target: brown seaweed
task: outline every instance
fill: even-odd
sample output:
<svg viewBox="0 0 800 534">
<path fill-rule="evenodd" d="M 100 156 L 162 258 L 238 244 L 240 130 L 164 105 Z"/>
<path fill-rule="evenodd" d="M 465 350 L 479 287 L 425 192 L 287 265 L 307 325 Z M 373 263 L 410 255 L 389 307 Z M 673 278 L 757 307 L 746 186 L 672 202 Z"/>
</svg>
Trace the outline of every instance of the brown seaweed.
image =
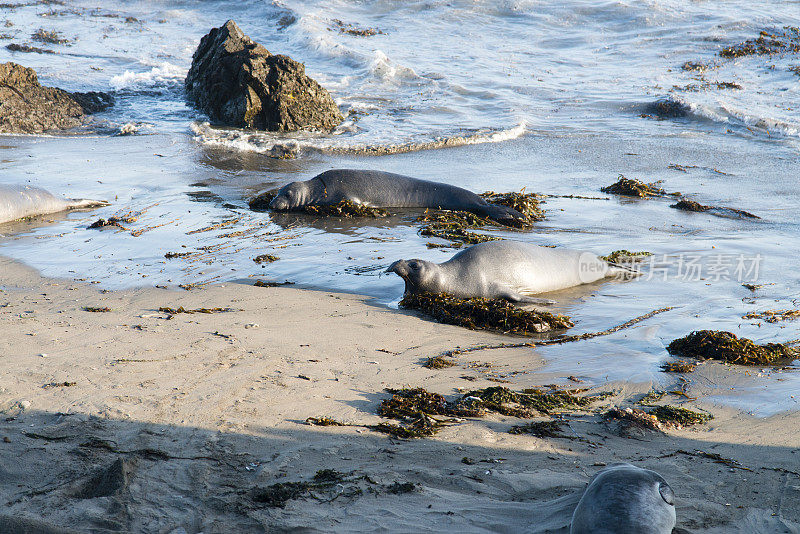
<svg viewBox="0 0 800 534">
<path fill-rule="evenodd" d="M 672 341 L 667 347 L 667 351 L 673 355 L 691 357 L 701 359 L 711 359 L 744 365 L 774 365 L 790 361 L 798 352 L 780 343 L 769 343 L 760 345 L 747 338 L 738 338 L 735 334 L 724 331 L 701 330 L 693 332 L 686 336 Z"/>
<path fill-rule="evenodd" d="M 662 364 L 660 368 L 662 372 L 677 373 L 685 373 L 692 372 L 696 369 L 696 364 L 689 363 L 680 361 L 675 361 L 671 362 L 666 362 Z"/>
<path fill-rule="evenodd" d="M 276 261 L 280 259 L 280 257 L 274 255 L 268 254 L 263 254 L 253 258 L 253 261 L 260 264 L 266 263 L 270 263 Z"/>
<path fill-rule="evenodd" d="M 651 196 L 672 196 L 680 194 L 678 193 L 668 193 L 653 183 L 645 183 L 639 180 L 626 178 L 624 175 L 620 174 L 617 182 L 609 186 L 601 188 L 601 191 L 605 193 L 642 198 L 647 198 Z"/>
<path fill-rule="evenodd" d="M 512 208 L 520 213 L 524 216 L 525 220 L 517 223 L 516 226 L 530 226 L 535 222 L 540 221 L 545 219 L 545 210 L 540 206 L 543 196 L 533 193 L 525 193 L 523 188 L 521 192 L 498 193 L 491 191 L 485 192 L 479 195 L 491 204 L 497 204 Z"/>
<path fill-rule="evenodd" d="M 422 365 L 429 369 L 442 369 L 451 367 L 457 365 L 455 361 L 445 358 L 441 356 L 435 356 L 427 359 Z"/>
<path fill-rule="evenodd" d="M 640 251 L 634 252 L 623 249 L 611 252 L 608 256 L 599 256 L 599 258 L 611 263 L 631 263 L 641 261 L 646 257 L 652 256 L 652 253 L 645 251 Z"/>
<path fill-rule="evenodd" d="M 769 323 L 776 323 L 787 320 L 793 320 L 800 317 L 800 310 L 796 309 L 789 310 L 768 310 L 761 312 L 749 312 L 741 318 L 748 319 L 761 319 Z"/>
<path fill-rule="evenodd" d="M 466 327 L 475 330 L 489 330 L 525 336 L 558 329 L 564 329 L 575 326 L 569 317 L 542 311 L 524 309 L 502 299 L 473 298 L 465 299 L 457 298 L 447 294 L 418 293 L 406 295 L 399 303 L 401 307 L 420 311 L 443 323 Z"/>
<path fill-rule="evenodd" d="M 773 33 L 762 30 L 757 38 L 748 40 L 737 44 L 726 47 L 719 51 L 719 56 L 728 59 L 737 58 L 752 55 L 770 55 L 787 52 L 794 53 L 800 52 L 800 28 L 788 26 L 784 26 L 783 31 L 777 31 Z"/>
<path fill-rule="evenodd" d="M 529 434 L 539 438 L 545 438 L 549 437 L 558 438 L 568 438 L 562 432 L 563 428 L 566 423 L 559 421 L 536 421 L 521 425 L 516 425 L 512 426 L 508 433 L 513 434 Z"/>
<path fill-rule="evenodd" d="M 350 201 L 346 199 L 332 205 L 311 205 L 303 207 L 303 212 L 313 215 L 324 216 L 333 216 L 349 218 L 360 217 L 372 217 L 377 218 L 390 216 L 389 212 L 380 208 L 368 206 Z"/>
<path fill-rule="evenodd" d="M 688 199 L 682 199 L 675 204 L 670 205 L 670 208 L 678 209 L 683 211 L 700 212 L 721 212 L 716 214 L 724 215 L 727 214 L 747 218 L 751 218 L 760 219 L 760 217 L 749 212 L 733 208 L 725 207 L 720 207 L 705 205 L 699 203 Z"/>
</svg>

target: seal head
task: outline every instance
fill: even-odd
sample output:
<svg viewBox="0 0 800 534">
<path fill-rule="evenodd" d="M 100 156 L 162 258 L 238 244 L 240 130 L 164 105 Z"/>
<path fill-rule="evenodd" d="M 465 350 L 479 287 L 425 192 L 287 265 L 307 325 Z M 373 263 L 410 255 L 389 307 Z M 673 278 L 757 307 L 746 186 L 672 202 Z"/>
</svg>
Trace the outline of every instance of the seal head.
<svg viewBox="0 0 800 534">
<path fill-rule="evenodd" d="M 291 210 L 296 209 L 308 203 L 308 187 L 306 182 L 292 182 L 281 188 L 269 204 L 269 208 L 276 210 Z"/>
<path fill-rule="evenodd" d="M 401 277 L 405 283 L 405 294 L 411 294 L 425 292 L 438 292 L 436 289 L 440 287 L 439 280 L 439 265 L 431 262 L 419 259 L 415 259 L 405 260 L 401 259 L 393 263 L 386 269 L 385 273 L 395 273 Z"/>
<path fill-rule="evenodd" d="M 590 482 L 574 511 L 570 534 L 671 534 L 676 522 L 673 490 L 661 475 L 653 471 L 636 467 L 625 463 L 611 465 L 599 472 Z"/>
</svg>

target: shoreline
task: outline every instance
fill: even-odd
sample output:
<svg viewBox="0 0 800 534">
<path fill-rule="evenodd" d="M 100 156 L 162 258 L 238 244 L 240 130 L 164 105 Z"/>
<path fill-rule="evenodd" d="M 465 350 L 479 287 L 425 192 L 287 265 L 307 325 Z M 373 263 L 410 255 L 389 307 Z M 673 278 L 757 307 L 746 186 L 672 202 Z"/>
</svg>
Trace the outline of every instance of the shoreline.
<svg viewBox="0 0 800 534">
<path fill-rule="evenodd" d="M 800 527 L 800 475 L 795 468 L 800 441 L 792 431 L 800 421 L 799 410 L 758 418 L 703 397 L 713 387 L 744 380 L 743 374 L 719 365 L 701 365 L 685 391 L 701 398 L 687 406 L 714 414 L 712 422 L 688 429 L 623 437 L 599 415 L 611 406 L 632 406 L 653 384 L 612 382 L 592 391 L 613 390 L 613 395 L 586 412 L 564 413 L 567 439 L 508 434 L 509 428 L 527 421 L 496 414 L 464 420 L 427 439 L 400 440 L 360 427 L 312 427 L 304 419 L 323 416 L 357 425 L 380 423 L 376 410 L 388 387 L 420 387 L 453 398 L 457 393 L 501 384 L 515 390 L 564 380 L 540 370 L 547 358 L 532 349 L 505 349 L 461 356 L 456 367 L 430 371 L 419 364 L 447 349 L 504 341 L 506 337 L 439 324 L 409 313 L 376 306 L 368 297 L 287 287 L 265 288 L 231 283 L 190 291 L 149 288 L 107 291 L 82 282 L 46 279 L 16 262 L 0 257 L 0 354 L 4 354 L 0 374 L 0 499 L 8 505 L 0 525 L 10 517 L 41 521 L 63 531 L 184 532 L 263 531 L 438 531 L 457 528 L 467 532 L 567 532 L 572 510 L 588 478 L 606 464 L 624 460 L 660 472 L 675 489 L 678 526 L 688 532 L 771 532 Z M 254 492 L 277 483 L 312 481 L 325 468 L 347 475 L 341 483 L 309 492 L 273 508 L 257 501 Z M 158 307 L 231 308 L 235 311 L 167 316 Z M 571 350 L 591 350 L 591 340 L 573 344 Z M 100 495 L 89 491 L 105 473 Z M 83 306 L 111 308 L 109 312 L 88 312 Z M 737 462 L 720 465 L 714 455 Z"/>
</svg>

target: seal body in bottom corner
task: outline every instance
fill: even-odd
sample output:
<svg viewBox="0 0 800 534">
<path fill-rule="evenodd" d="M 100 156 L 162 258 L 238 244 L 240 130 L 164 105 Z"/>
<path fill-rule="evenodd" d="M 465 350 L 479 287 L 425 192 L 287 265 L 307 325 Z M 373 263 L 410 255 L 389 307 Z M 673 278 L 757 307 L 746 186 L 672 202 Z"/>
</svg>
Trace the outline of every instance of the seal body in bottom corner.
<svg viewBox="0 0 800 534">
<path fill-rule="evenodd" d="M 673 490 L 661 475 L 653 471 L 637 467 L 627 463 L 610 465 L 597 473 L 589 483 L 574 512 L 569 534 L 671 534 L 676 523 L 676 515 Z"/>
</svg>

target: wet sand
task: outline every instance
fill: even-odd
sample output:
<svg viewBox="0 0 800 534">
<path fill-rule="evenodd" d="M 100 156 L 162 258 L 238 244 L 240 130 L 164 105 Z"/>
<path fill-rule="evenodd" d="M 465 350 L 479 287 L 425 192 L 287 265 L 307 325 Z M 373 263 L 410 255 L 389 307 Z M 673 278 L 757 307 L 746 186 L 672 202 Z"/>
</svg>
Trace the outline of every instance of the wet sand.
<svg viewBox="0 0 800 534">
<path fill-rule="evenodd" d="M 797 532 L 800 527 L 800 440 L 794 430 L 800 421 L 797 411 L 759 419 L 714 402 L 704 394 L 747 380 L 747 370 L 719 365 L 701 365 L 683 389 L 699 400 L 683 405 L 715 416 L 709 424 L 688 429 L 623 437 L 599 415 L 611 406 L 632 406 L 653 383 L 609 383 L 597 389 L 615 393 L 586 412 L 565 413 L 567 439 L 508 434 L 510 427 L 526 421 L 502 416 L 467 419 L 423 440 L 397 440 L 361 427 L 312 427 L 303 422 L 309 417 L 328 416 L 347 423 L 373 424 L 383 420 L 374 414 L 388 387 L 419 386 L 454 399 L 458 393 L 498 384 L 487 379 L 500 377 L 513 390 L 564 380 L 541 371 L 548 353 L 525 348 L 459 355 L 457 367 L 432 371 L 421 366 L 423 359 L 449 349 L 509 339 L 434 323 L 416 315 L 379 306 L 366 297 L 285 287 L 268 288 L 232 283 L 190 291 L 149 288 L 105 292 L 93 284 L 45 278 L 10 260 L 0 259 L 0 503 L 0 531 L 26 528 L 36 532 L 357 532 L 461 531 L 466 532 L 567 532 L 571 513 L 587 480 L 605 464 L 623 460 L 660 472 L 675 489 L 678 526 L 688 532 Z M 258 491 L 277 483 L 308 482 L 322 469 L 336 469 L 346 479 L 287 501 L 282 509 L 259 502 Z M 161 307 L 231 308 L 233 312 L 168 315 L 157 310 Z M 592 340 L 572 344 L 566 350 L 592 352 Z M 110 307 L 108 312 L 86 312 L 85 307 Z M 719 464 L 713 454 L 737 463 Z"/>
</svg>

